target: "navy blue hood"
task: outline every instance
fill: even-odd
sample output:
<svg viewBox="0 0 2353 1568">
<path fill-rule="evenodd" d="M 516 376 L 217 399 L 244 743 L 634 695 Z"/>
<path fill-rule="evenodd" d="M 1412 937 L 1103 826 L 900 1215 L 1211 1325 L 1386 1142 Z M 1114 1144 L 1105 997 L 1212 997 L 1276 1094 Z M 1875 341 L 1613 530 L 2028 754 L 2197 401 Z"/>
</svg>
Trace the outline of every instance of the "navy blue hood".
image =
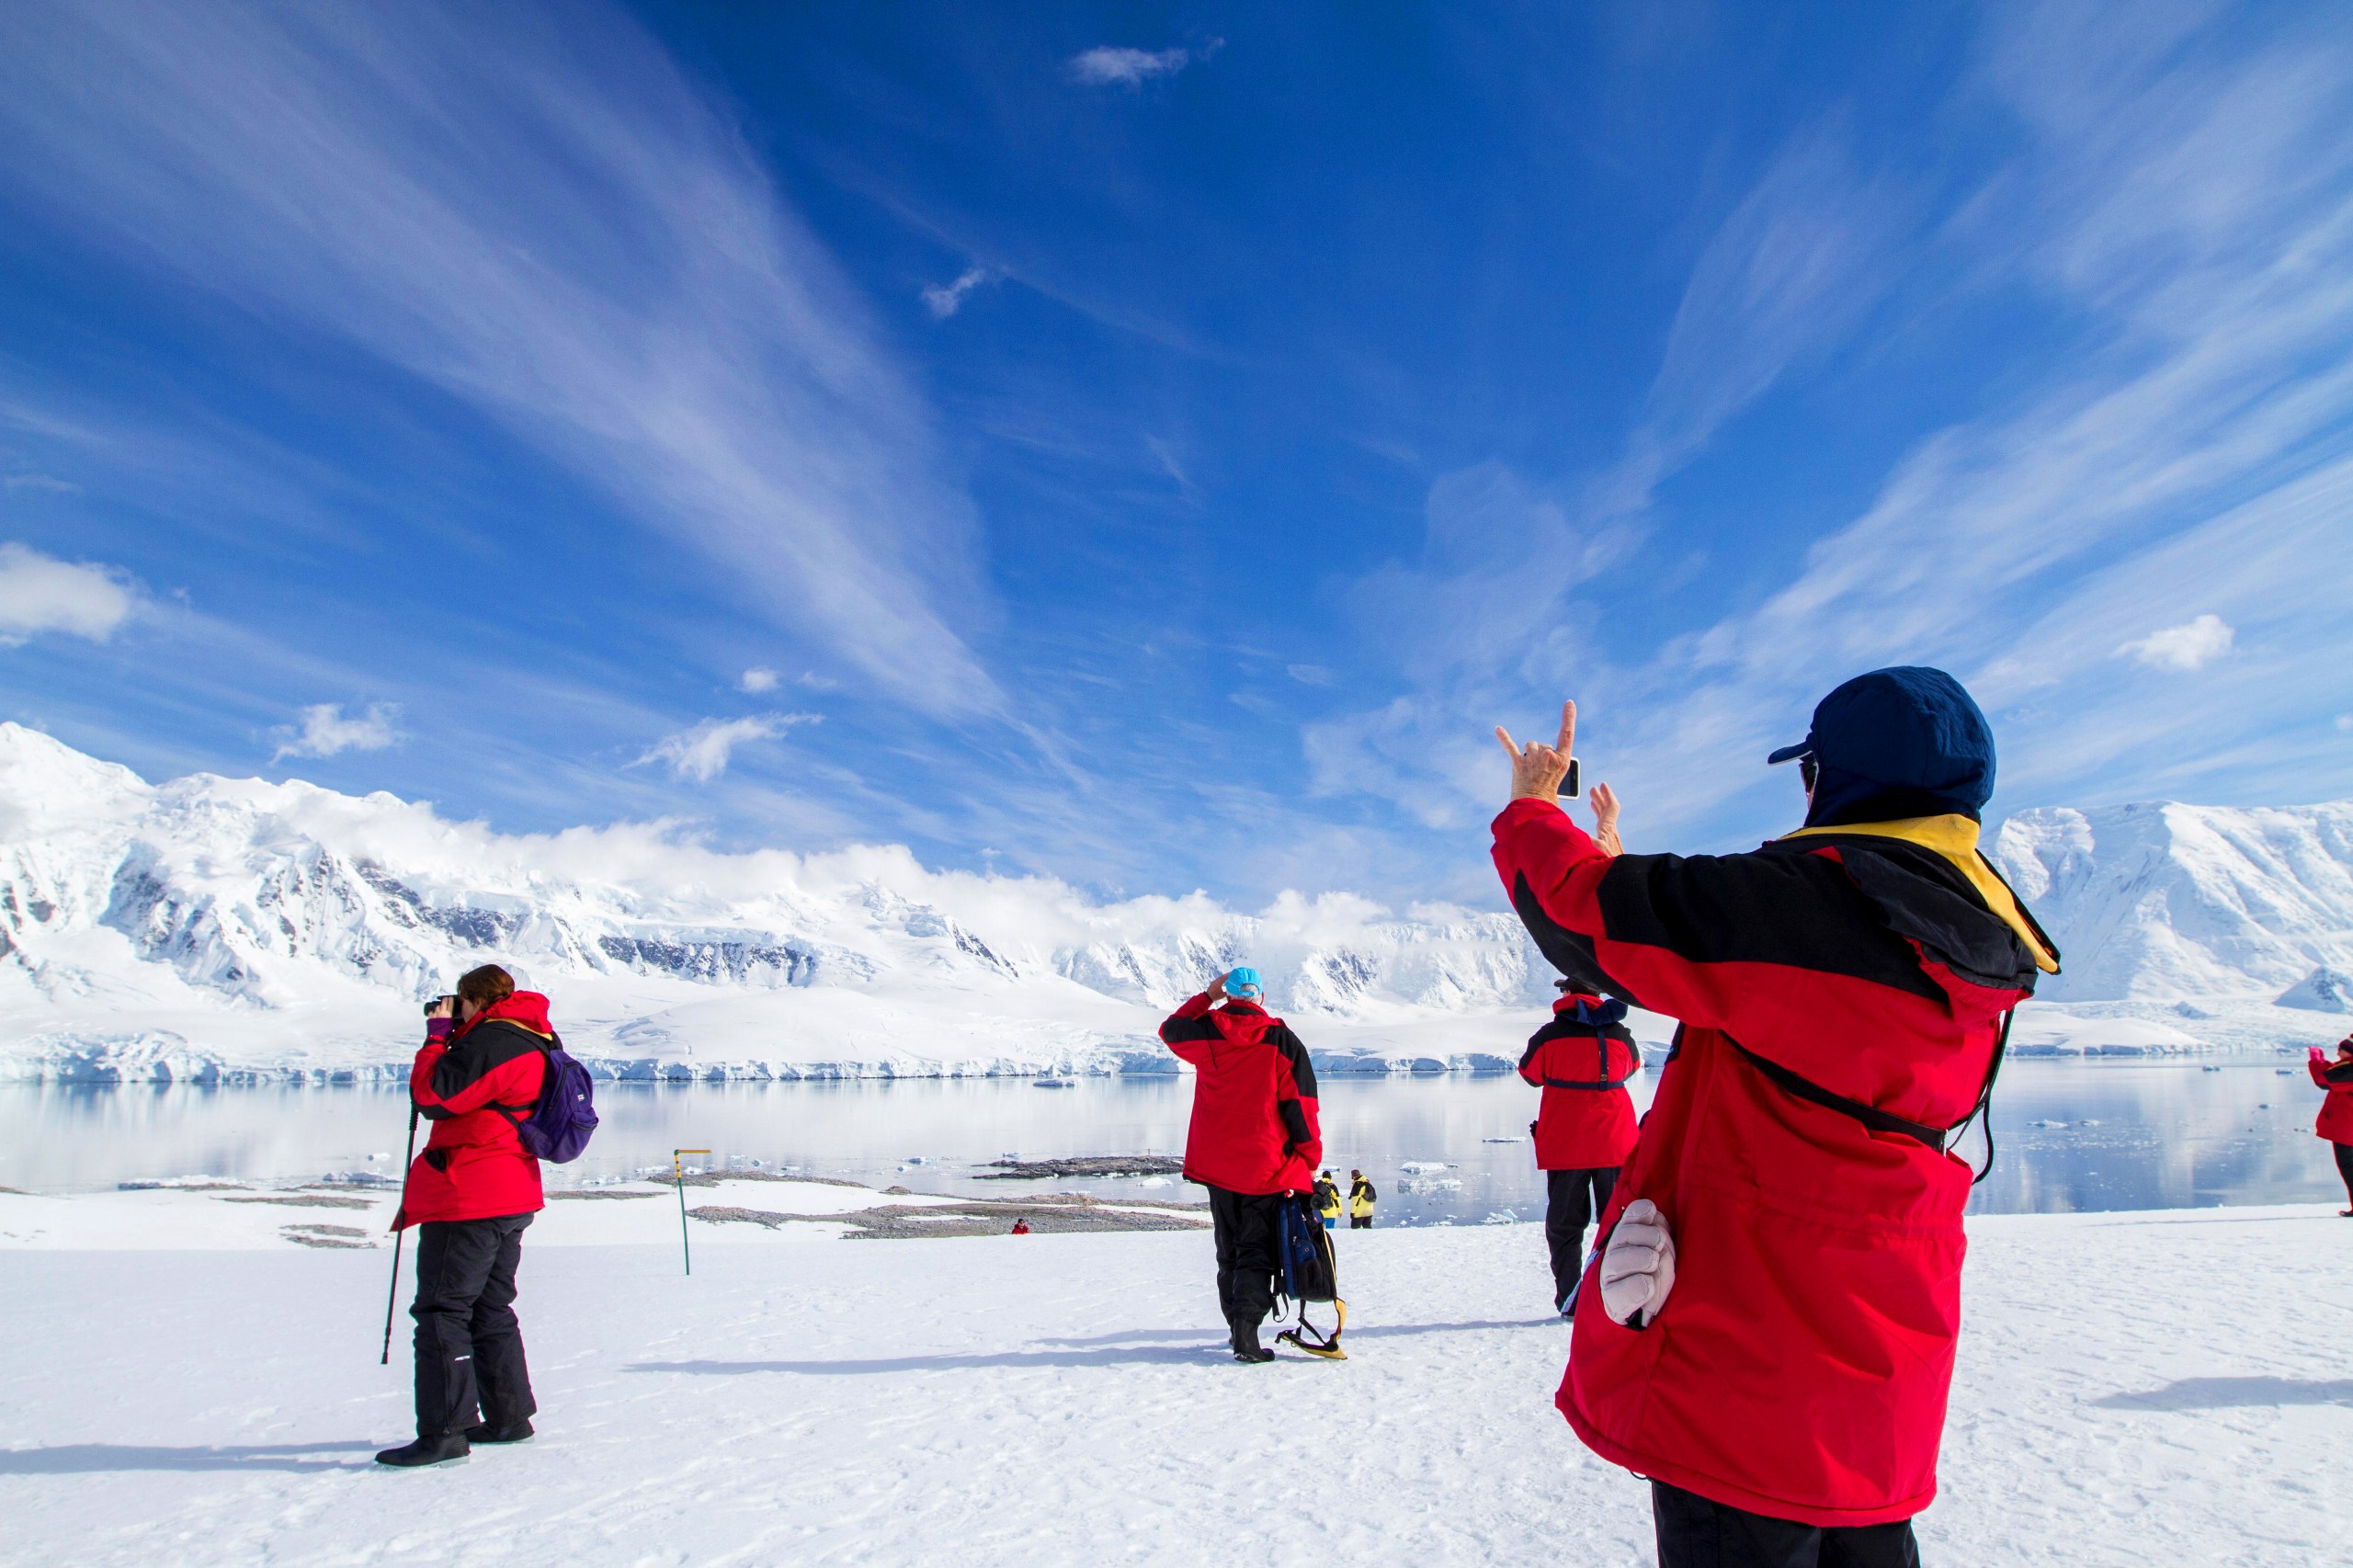
<svg viewBox="0 0 2353 1568">
<path fill-rule="evenodd" d="M 1994 790 L 1996 758 L 1991 729 L 1983 712 L 1959 682 L 1941 670 L 1922 666 L 1898 666 L 1870 672 L 1842 684 L 1818 704 L 1805 742 L 1773 752 L 1771 763 L 1811 756 L 1818 773 L 1806 826 L 1824 826 L 1955 813 L 1976 820 Z"/>
</svg>

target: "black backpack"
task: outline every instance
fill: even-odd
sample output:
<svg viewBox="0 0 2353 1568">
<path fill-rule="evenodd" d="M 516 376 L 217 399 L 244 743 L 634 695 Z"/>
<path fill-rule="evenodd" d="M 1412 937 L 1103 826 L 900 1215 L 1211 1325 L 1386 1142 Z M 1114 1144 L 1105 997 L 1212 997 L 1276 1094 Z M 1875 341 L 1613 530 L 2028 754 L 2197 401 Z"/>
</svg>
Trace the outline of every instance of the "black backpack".
<svg viewBox="0 0 2353 1568">
<path fill-rule="evenodd" d="M 1278 1342 L 1287 1342 L 1306 1354 L 1328 1359 L 1347 1359 L 1339 1345 L 1346 1320 L 1346 1303 L 1337 1293 L 1336 1253 L 1330 1233 L 1324 1229 L 1310 1195 L 1284 1196 L 1278 1208 L 1277 1249 L 1280 1264 L 1277 1291 L 1288 1305 L 1275 1313 L 1279 1322 L 1290 1306 L 1297 1307 L 1298 1324 L 1277 1335 Z M 1336 1309 L 1336 1325 L 1327 1336 L 1314 1329 L 1304 1315 L 1309 1302 L 1330 1302 Z"/>
</svg>

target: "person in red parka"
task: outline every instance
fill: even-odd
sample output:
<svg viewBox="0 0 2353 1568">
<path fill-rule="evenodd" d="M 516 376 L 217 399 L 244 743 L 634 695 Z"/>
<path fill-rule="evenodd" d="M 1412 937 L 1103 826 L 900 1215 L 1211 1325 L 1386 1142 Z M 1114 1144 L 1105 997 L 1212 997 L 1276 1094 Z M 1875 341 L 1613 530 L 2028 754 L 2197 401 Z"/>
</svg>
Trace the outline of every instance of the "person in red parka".
<svg viewBox="0 0 2353 1568">
<path fill-rule="evenodd" d="M 1607 854 L 1563 812 L 1556 795 L 1573 750 L 1575 706 L 1565 704 L 1558 744 L 1513 745 L 1512 801 L 1493 823 L 1495 864 L 1515 908 L 1547 960 L 1581 987 L 1678 1018 L 1680 1027 L 1635 1146 L 1619 1176 L 1582 1289 L 1603 1309 L 1578 1312 L 1557 1404 L 1581 1439 L 1602 1457 L 1650 1479 L 1663 1568 L 1917 1564 L 1911 1518 L 1930 1502 L 1954 1358 L 1971 1167 L 1946 1148 L 1988 1095 L 2010 1012 L 2057 963 L 2056 950 L 1977 848 L 1980 813 L 1995 777 L 1991 728 L 1963 688 L 1943 672 L 1905 666 L 1858 676 L 1818 704 L 1808 737 L 1768 760 L 1799 760 L 1808 790 L 1806 826 L 1752 853 L 1715 857 Z"/>
<path fill-rule="evenodd" d="M 2338 1173 L 2347 1190 L 2349 1203 L 2353 1203 L 2353 1036 L 2338 1043 L 2334 1062 L 2318 1046 L 2311 1049 L 2307 1066 L 2315 1084 L 2327 1092 L 2315 1124 L 2316 1136 L 2331 1143 Z M 2353 1206 L 2340 1211 L 2341 1217 L 2353 1218 Z"/>
<path fill-rule="evenodd" d="M 1608 1207 L 1618 1172 L 1636 1141 L 1637 1122 L 1625 1084 L 1641 1069 L 1640 1049 L 1623 1023 L 1625 1004 L 1582 992 L 1564 980 L 1550 1022 L 1530 1038 L 1518 1070 L 1526 1082 L 1543 1090 L 1537 1119 L 1529 1125 L 1539 1168 L 1546 1174 L 1548 1197 L 1545 1230 L 1554 1286 L 1554 1312 L 1574 1316 L 1586 1227 Z"/>
<path fill-rule="evenodd" d="M 1285 1196 L 1310 1191 L 1323 1155 L 1316 1081 L 1306 1049 L 1283 1020 L 1267 1013 L 1260 1001 L 1264 990 L 1256 971 L 1238 967 L 1182 1005 L 1160 1027 L 1159 1035 L 1176 1055 L 1197 1070 L 1183 1176 L 1208 1187 L 1214 1231 L 1219 1300 L 1235 1359 L 1247 1363 L 1271 1361 L 1275 1353 L 1260 1345 L 1258 1327 L 1273 1308 L 1279 1204 Z"/>
<path fill-rule="evenodd" d="M 379 1462 L 399 1466 L 434 1464 L 466 1456 L 472 1443 L 512 1443 L 530 1437 L 536 1411 L 514 1303 L 521 1234 L 544 1202 L 539 1163 L 521 1146 L 516 1125 L 536 1108 L 554 1033 L 543 994 L 517 991 L 508 971 L 495 965 L 471 970 L 427 1017 L 427 1040 L 412 1063 L 411 1096 L 415 1111 L 434 1125 L 426 1148 L 408 1171 L 393 1229 L 418 1226 L 415 1339 L 417 1439 L 377 1455 Z"/>
</svg>

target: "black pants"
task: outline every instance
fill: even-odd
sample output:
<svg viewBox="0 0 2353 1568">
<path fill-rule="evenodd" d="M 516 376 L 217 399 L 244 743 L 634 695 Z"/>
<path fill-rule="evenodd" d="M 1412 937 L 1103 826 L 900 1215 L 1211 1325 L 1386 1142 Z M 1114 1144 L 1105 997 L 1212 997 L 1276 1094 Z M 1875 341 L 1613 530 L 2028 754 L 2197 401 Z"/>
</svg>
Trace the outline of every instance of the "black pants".
<svg viewBox="0 0 2353 1568">
<path fill-rule="evenodd" d="M 1261 1324 L 1273 1310 L 1274 1275 L 1279 1266 L 1277 1246 L 1278 1214 L 1283 1199 L 1278 1195 L 1240 1194 L 1211 1186 L 1209 1190 L 1217 1266 L 1217 1285 L 1221 1312 L 1230 1325 Z"/>
<path fill-rule="evenodd" d="M 1745 1511 L 1654 1480 L 1652 1487 L 1659 1568 L 1918 1568 L 1919 1557 L 1910 1521 L 1859 1527 L 1814 1527 Z"/>
<path fill-rule="evenodd" d="M 1350 1229 L 1371 1228 L 1373 1217 L 1369 1215 L 1350 1216 Z"/>
<path fill-rule="evenodd" d="M 1554 1289 L 1555 1312 L 1564 1309 L 1582 1277 L 1584 1233 L 1609 1201 L 1620 1167 L 1547 1171 L 1548 1204 L 1545 1227 Z"/>
<path fill-rule="evenodd" d="M 2337 1170 L 2347 1189 L 2348 1203 L 2353 1203 L 2353 1144 L 2333 1142 L 2332 1147 Z"/>
<path fill-rule="evenodd" d="M 417 1228 L 417 1295 L 414 1305 L 417 1431 L 423 1437 L 461 1433 L 480 1420 L 506 1426 L 536 1413 L 514 1303 L 521 1236 L 533 1216 L 527 1213 L 498 1218 L 421 1223 Z"/>
</svg>

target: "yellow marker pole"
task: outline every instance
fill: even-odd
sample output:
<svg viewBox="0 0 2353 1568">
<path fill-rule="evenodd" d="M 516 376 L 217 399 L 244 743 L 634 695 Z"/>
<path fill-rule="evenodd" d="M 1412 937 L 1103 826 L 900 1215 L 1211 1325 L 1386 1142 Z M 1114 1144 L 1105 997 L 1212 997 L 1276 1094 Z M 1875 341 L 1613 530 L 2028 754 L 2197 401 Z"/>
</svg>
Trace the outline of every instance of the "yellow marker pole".
<svg viewBox="0 0 2353 1568">
<path fill-rule="evenodd" d="M 681 1219 L 681 1235 L 686 1274 L 691 1276 L 691 1259 L 688 1233 L 688 1218 L 685 1196 L 682 1158 L 684 1153 L 710 1154 L 712 1151 L 706 1149 L 674 1149 L 674 1176 L 678 1196 Z"/>
</svg>

